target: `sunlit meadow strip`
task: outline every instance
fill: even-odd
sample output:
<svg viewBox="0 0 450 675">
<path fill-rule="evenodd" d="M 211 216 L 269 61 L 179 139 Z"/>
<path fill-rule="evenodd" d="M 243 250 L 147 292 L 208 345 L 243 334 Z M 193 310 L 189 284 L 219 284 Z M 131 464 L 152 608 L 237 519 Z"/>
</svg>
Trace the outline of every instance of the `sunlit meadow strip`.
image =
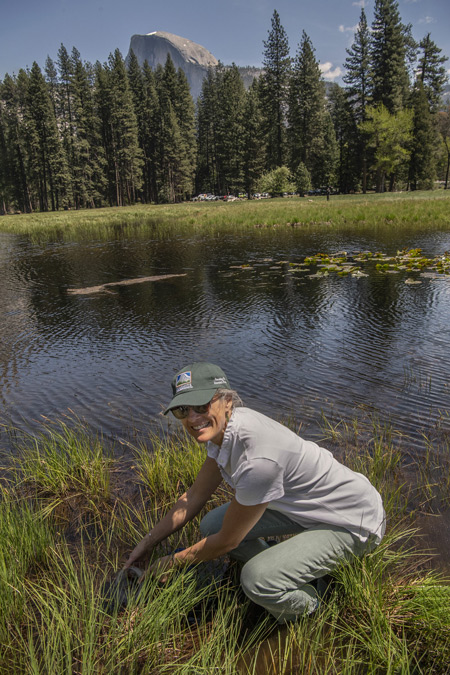
<svg viewBox="0 0 450 675">
<path fill-rule="evenodd" d="M 329 202 L 324 198 L 295 198 L 241 201 L 229 203 L 220 202 L 186 203 L 171 205 L 141 205 L 118 208 L 25 214 L 0 217 L 0 231 L 28 235 L 39 240 L 79 240 L 93 237 L 102 240 L 131 234 L 136 237 L 149 235 L 161 239 L 178 234 L 233 232 L 250 229 L 259 230 L 281 226 L 300 227 L 329 227 L 341 230 L 356 227 L 360 230 L 386 227 L 391 228 L 406 227 L 420 230 L 428 228 L 445 229 L 450 226 L 449 210 L 450 202 L 450 191 L 439 190 L 434 192 L 424 192 L 335 196 Z"/>
</svg>

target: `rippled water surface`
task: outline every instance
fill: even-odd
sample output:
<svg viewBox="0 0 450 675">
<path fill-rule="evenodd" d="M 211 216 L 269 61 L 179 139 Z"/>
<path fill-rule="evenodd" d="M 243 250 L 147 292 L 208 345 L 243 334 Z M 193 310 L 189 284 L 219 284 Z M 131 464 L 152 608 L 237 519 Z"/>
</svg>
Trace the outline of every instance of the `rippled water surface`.
<svg viewBox="0 0 450 675">
<path fill-rule="evenodd" d="M 290 264 L 320 251 L 330 253 L 369 250 L 393 254 L 399 249 L 419 247 L 430 257 L 450 249 L 450 233 L 399 234 L 364 236 L 333 234 L 328 230 L 277 229 L 238 235 L 153 238 L 151 232 L 117 233 L 108 241 L 34 243 L 18 236 L 0 234 L 0 310 L 2 325 L 0 387 L 3 415 L 20 427 L 44 416 L 58 417 L 71 411 L 108 435 L 123 436 L 131 427 L 155 421 L 170 396 L 170 380 L 176 369 L 193 360 L 210 360 L 221 364 L 247 404 L 277 418 L 289 416 L 302 424 L 303 432 L 318 435 L 322 411 L 334 420 L 349 419 L 365 410 L 391 419 L 396 429 L 414 437 L 419 453 L 421 435 L 436 424 L 448 424 L 450 355 L 450 278 L 422 278 L 422 284 L 405 285 L 408 273 L 386 274 L 367 266 L 367 276 L 310 278 L 311 270 L 293 272 Z M 67 290 L 151 275 L 184 273 L 185 277 L 107 288 L 107 292 L 72 296 Z"/>
</svg>

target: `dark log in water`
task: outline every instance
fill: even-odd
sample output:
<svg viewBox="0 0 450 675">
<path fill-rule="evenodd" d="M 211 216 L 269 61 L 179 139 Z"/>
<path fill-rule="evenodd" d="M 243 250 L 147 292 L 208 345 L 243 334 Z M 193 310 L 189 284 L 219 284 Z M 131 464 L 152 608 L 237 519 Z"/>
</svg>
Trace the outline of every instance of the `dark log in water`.
<svg viewBox="0 0 450 675">
<path fill-rule="evenodd" d="M 176 274 L 158 275 L 146 277 L 142 277 L 114 282 L 109 282 L 101 285 L 75 289 L 67 289 L 68 294 L 84 295 L 103 292 L 108 292 L 109 287 L 130 285 L 135 284 L 154 281 L 159 281 L 172 278 L 185 276 L 188 274 L 184 273 L 185 274 Z"/>
</svg>

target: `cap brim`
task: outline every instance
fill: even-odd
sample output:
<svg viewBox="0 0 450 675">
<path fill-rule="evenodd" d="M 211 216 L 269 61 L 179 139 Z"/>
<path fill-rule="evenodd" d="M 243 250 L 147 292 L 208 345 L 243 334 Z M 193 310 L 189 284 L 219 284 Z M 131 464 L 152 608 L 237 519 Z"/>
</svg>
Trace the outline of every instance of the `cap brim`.
<svg viewBox="0 0 450 675">
<path fill-rule="evenodd" d="M 165 410 L 163 414 L 166 415 L 174 408 L 184 405 L 188 405 L 192 406 L 197 405 L 204 405 L 210 402 L 214 395 L 217 389 L 212 390 L 208 389 L 206 390 L 201 390 L 184 392 L 179 394 L 174 397 Z"/>
</svg>

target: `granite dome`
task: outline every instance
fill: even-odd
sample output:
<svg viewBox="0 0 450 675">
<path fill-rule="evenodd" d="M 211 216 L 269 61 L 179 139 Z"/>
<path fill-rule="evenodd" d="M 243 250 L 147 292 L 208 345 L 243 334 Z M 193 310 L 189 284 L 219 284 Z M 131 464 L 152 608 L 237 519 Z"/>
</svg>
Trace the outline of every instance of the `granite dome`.
<svg viewBox="0 0 450 675">
<path fill-rule="evenodd" d="M 193 97 L 197 98 L 201 90 L 203 79 L 209 67 L 218 65 L 217 59 L 204 47 L 186 38 L 163 31 L 157 31 L 142 35 L 133 35 L 130 44 L 130 48 L 135 54 L 141 67 L 147 59 L 152 70 L 159 64 L 164 65 L 169 53 L 176 69 L 181 68 L 185 73 L 190 86 Z"/>
</svg>

